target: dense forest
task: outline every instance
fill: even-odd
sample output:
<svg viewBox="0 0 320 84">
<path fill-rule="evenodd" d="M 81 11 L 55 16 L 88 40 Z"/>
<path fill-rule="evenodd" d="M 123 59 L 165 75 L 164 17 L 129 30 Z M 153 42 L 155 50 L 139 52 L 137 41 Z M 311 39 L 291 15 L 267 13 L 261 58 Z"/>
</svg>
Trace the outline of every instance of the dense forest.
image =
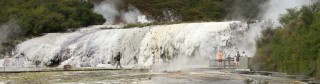
<svg viewBox="0 0 320 84">
<path fill-rule="evenodd" d="M 95 13 L 91 10 L 94 6 L 94 5 L 88 2 L 77 0 L 2 0 L 0 3 L 0 22 L 1 26 L 0 30 L 1 36 L 1 45 L 6 47 L 11 46 L 19 42 L 16 41 L 22 40 L 27 37 L 30 37 L 42 35 L 43 33 L 58 32 L 63 32 L 73 28 L 77 28 L 85 26 L 93 25 L 98 24 L 102 24 L 106 21 L 102 16 Z M 0 45 L 0 50 L 3 54 L 4 49 Z"/>
<path fill-rule="evenodd" d="M 56 1 L 48 0 L 5 0 L 0 3 L 1 7 L 0 10 L 0 23 L 4 23 L 12 19 L 18 23 L 25 31 L 27 35 L 27 36 L 32 35 L 38 35 L 42 33 L 55 32 L 63 31 L 67 29 L 64 28 L 74 28 L 91 25 L 96 24 L 100 24 L 104 22 L 104 20 L 102 16 L 94 13 L 90 10 L 93 8 L 93 4 L 87 2 L 76 0 L 54 0 Z"/>
<path fill-rule="evenodd" d="M 261 70 L 277 71 L 284 72 L 291 74 L 303 75 L 309 77 L 316 77 L 320 78 L 320 36 L 320 3 L 316 3 L 309 6 L 304 6 L 300 9 L 295 8 L 291 9 L 287 9 L 288 13 L 281 16 L 279 20 L 283 26 L 278 28 L 274 28 L 270 27 L 266 28 L 262 33 L 262 37 L 257 42 L 257 46 L 258 50 L 254 58 L 255 63 L 259 65 Z"/>
<path fill-rule="evenodd" d="M 234 20 L 240 20 L 259 19 L 258 15 L 261 11 L 258 5 L 262 5 L 269 0 L 214 0 L 125 0 L 125 3 L 128 4 L 132 5 L 136 7 L 145 14 L 150 16 L 154 19 L 158 21 L 168 21 L 172 20 L 167 16 L 173 16 L 173 19 L 177 21 L 187 22 L 202 21 L 213 21 Z"/>
</svg>

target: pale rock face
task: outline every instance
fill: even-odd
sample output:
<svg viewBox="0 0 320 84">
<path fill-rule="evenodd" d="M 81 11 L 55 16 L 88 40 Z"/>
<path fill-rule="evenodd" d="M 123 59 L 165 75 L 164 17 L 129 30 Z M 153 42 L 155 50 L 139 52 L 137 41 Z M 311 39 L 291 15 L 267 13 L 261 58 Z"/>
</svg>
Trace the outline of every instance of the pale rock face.
<svg viewBox="0 0 320 84">
<path fill-rule="evenodd" d="M 113 62 L 112 58 L 116 56 L 118 51 L 122 53 L 121 65 L 130 66 L 134 65 L 143 66 L 147 66 L 151 65 L 151 52 L 155 51 L 156 59 L 156 63 L 161 63 L 160 53 L 166 53 L 166 56 L 173 58 L 169 61 L 172 65 L 187 64 L 197 64 L 201 65 L 205 63 L 210 59 L 214 59 L 216 52 L 220 49 L 224 51 L 225 55 L 232 53 L 235 54 L 237 50 L 237 43 L 245 40 L 240 39 L 247 30 L 247 24 L 237 21 L 230 22 L 214 22 L 192 23 L 186 23 L 167 25 L 148 26 L 141 28 L 119 29 L 96 29 L 93 31 L 85 31 L 85 30 L 68 33 L 50 33 L 46 35 L 28 40 L 20 44 L 16 48 L 15 54 L 10 60 L 10 66 L 31 67 L 36 65 L 45 67 L 48 66 L 62 66 L 68 64 L 78 67 L 101 67 L 109 62 Z M 137 57 L 137 63 L 135 63 L 134 57 Z M 3 64 L 3 58 L 0 62 Z M 90 27 L 86 28 L 90 30 Z"/>
</svg>

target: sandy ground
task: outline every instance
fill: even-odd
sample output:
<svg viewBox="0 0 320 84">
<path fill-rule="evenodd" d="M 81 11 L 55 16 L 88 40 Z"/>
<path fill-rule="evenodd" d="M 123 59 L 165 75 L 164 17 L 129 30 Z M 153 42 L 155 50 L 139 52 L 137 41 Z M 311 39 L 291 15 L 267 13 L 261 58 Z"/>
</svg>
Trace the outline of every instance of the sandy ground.
<svg viewBox="0 0 320 84">
<path fill-rule="evenodd" d="M 0 84 L 17 84 L 21 83 L 26 84 L 24 83 L 33 84 L 44 84 L 42 83 L 49 84 L 89 84 L 145 84 L 245 84 L 245 81 L 253 80 L 251 84 L 256 84 L 260 81 L 261 83 L 276 84 L 300 84 L 300 83 L 292 79 L 265 76 L 257 75 L 250 75 L 236 74 L 223 70 L 189 70 L 167 71 L 145 70 L 135 69 L 137 70 L 111 70 L 89 71 L 75 71 L 53 72 L 37 72 L 15 73 L 0 73 Z"/>
</svg>

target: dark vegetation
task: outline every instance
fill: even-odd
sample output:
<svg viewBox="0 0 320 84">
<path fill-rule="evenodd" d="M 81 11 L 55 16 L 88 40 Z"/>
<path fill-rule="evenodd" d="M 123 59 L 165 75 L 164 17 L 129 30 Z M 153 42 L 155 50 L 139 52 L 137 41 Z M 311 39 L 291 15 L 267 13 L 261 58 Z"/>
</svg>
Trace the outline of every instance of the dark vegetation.
<svg viewBox="0 0 320 84">
<path fill-rule="evenodd" d="M 21 36 L 17 37 L 9 37 L 3 41 L 1 45 L 8 46 L 16 44 L 12 42 L 17 40 L 21 38 L 37 36 L 44 34 L 42 33 L 60 32 L 64 32 L 68 30 L 91 25 L 99 24 L 103 24 L 105 21 L 102 16 L 95 13 L 91 10 L 94 6 L 91 3 L 80 0 L 2 0 L 0 3 L 0 24 L 2 25 L 9 22 L 8 21 L 14 22 L 15 25 L 19 25 L 21 31 L 23 32 Z"/>
<path fill-rule="evenodd" d="M 284 72 L 291 74 L 302 75 L 309 77 L 315 77 L 320 78 L 320 3 L 316 3 L 309 6 L 304 6 L 300 9 L 295 8 L 291 9 L 287 9 L 288 13 L 281 16 L 279 20 L 283 27 L 275 28 L 269 27 L 265 29 L 262 33 L 262 37 L 257 42 L 257 46 L 258 50 L 254 58 L 254 61 L 259 64 L 261 70 L 277 71 Z"/>
<path fill-rule="evenodd" d="M 225 19 L 257 19 L 260 11 L 259 5 L 263 4 L 265 2 L 269 0 L 125 0 L 125 4 L 130 4 L 136 7 L 145 14 L 148 15 L 154 19 L 158 21 L 170 21 L 172 20 L 170 16 L 167 15 L 173 15 L 173 20 L 178 21 L 184 22 L 205 21 L 221 21 Z"/>
<path fill-rule="evenodd" d="M 237 20 L 246 21 L 250 23 L 249 21 L 254 20 L 259 20 L 261 19 L 261 15 L 264 13 L 263 10 L 265 8 L 261 8 L 263 4 L 270 0 L 223 0 L 224 2 L 227 6 L 225 10 L 229 11 L 228 12 L 226 16 L 225 15 L 225 19 L 230 20 Z"/>
<path fill-rule="evenodd" d="M 179 19 L 183 21 L 203 21 L 218 20 L 222 20 L 227 11 L 223 9 L 227 6 L 220 0 L 127 0 L 126 3 L 132 4 L 140 10 L 149 15 L 153 16 L 154 19 L 161 21 L 170 21 L 170 15 L 173 15 L 173 17 Z"/>
<path fill-rule="evenodd" d="M 90 9 L 94 8 L 92 4 L 87 2 L 76 0 L 53 0 L 55 1 L 49 0 L 28 0 L 24 1 L 18 0 L 5 0 L 1 2 L 0 15 L 0 23 L 3 23 L 9 20 L 9 19 L 13 19 L 18 22 L 19 25 L 26 31 L 26 35 L 29 36 L 36 35 L 40 35 L 41 33 L 58 32 L 65 31 L 70 28 L 75 28 L 96 24 L 101 24 L 105 21 L 103 17 L 100 15 L 96 14 Z"/>
</svg>

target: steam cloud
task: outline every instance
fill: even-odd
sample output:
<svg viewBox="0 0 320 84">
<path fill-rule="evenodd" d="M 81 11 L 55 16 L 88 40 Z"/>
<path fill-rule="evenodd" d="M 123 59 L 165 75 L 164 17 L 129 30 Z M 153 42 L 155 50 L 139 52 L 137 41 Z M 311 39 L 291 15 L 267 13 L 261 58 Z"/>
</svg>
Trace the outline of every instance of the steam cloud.
<svg viewBox="0 0 320 84">
<path fill-rule="evenodd" d="M 270 1 L 262 6 L 262 9 L 267 10 L 263 13 L 263 19 L 266 20 L 270 19 L 274 22 L 274 26 L 281 26 L 278 20 L 278 19 L 281 14 L 285 14 L 287 12 L 286 9 L 291 8 L 298 8 L 304 5 L 308 5 L 313 3 L 316 0 L 270 0 Z"/>
<path fill-rule="evenodd" d="M 235 50 L 241 51 L 239 52 L 245 51 L 247 56 L 251 57 L 254 56 L 254 55 L 256 51 L 256 39 L 260 37 L 261 33 L 263 27 L 267 26 L 271 26 L 273 27 L 277 26 L 281 26 L 278 20 L 280 15 L 283 14 L 287 13 L 286 9 L 291 8 L 298 8 L 304 5 L 308 5 L 313 3 L 316 0 L 270 0 L 264 4 L 260 6 L 261 10 L 266 10 L 259 13 L 262 18 L 262 22 L 258 22 L 256 23 L 250 24 L 249 29 L 243 38 L 241 36 L 242 40 L 238 42 L 237 47 Z M 237 53 L 235 52 L 230 55 L 233 56 Z"/>
<path fill-rule="evenodd" d="M 3 24 L 1 24 L 0 29 L 0 51 L 3 51 L 4 47 L 2 44 L 8 42 L 9 38 L 20 36 L 22 34 L 23 34 L 20 26 L 13 20 L 9 20 L 9 21 Z"/>
<path fill-rule="evenodd" d="M 109 25 L 112 24 L 129 23 L 148 23 L 151 21 L 147 20 L 146 15 L 141 14 L 141 13 L 138 9 L 133 6 L 128 6 L 127 10 L 126 8 L 125 10 L 120 8 L 121 4 L 122 6 L 123 4 L 122 0 L 105 0 L 99 3 L 100 4 L 95 4 L 94 11 L 98 13 L 98 14 L 102 14 L 103 16 L 106 20 L 105 24 Z"/>
</svg>

